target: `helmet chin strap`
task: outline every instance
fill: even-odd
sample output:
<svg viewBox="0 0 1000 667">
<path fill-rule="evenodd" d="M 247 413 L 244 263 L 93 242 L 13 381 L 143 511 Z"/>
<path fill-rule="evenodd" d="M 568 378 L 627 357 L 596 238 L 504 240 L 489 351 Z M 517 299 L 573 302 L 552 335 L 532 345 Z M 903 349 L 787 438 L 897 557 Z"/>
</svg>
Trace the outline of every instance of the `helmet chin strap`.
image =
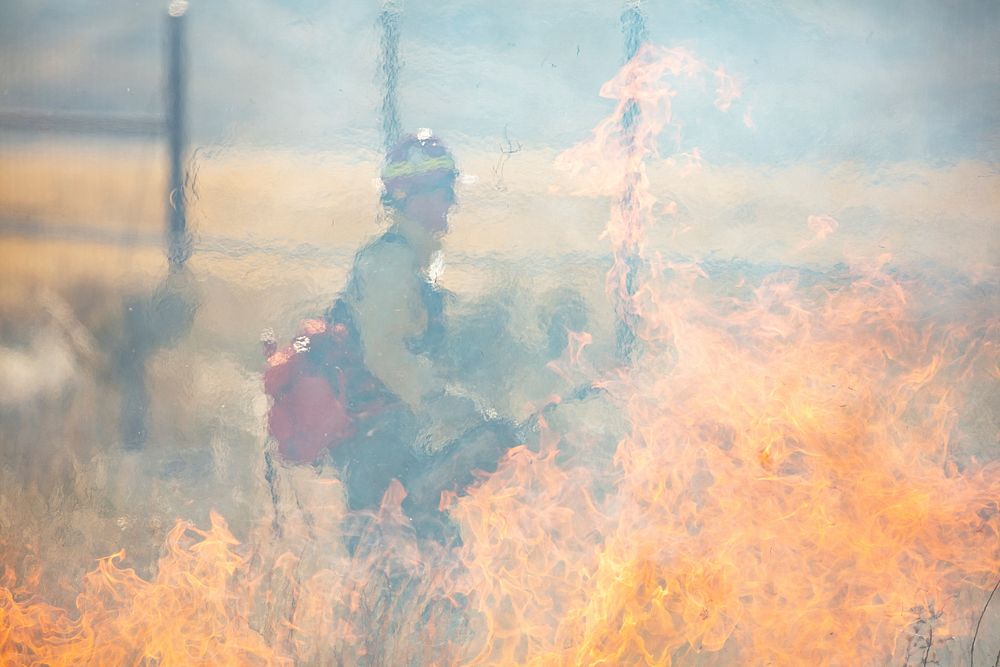
<svg viewBox="0 0 1000 667">
<path fill-rule="evenodd" d="M 447 230 L 447 220 L 442 221 L 441 228 L 436 229 L 423 221 L 400 212 L 394 219 L 393 227 L 397 233 L 405 237 L 417 254 L 421 267 L 428 267 L 435 252 L 440 250 L 441 240 Z"/>
</svg>

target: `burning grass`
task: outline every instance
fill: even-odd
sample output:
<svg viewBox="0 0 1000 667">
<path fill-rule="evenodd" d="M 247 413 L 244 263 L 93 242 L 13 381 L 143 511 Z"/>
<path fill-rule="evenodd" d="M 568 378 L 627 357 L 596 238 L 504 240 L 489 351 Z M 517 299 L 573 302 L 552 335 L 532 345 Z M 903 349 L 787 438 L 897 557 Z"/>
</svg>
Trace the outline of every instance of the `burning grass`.
<svg viewBox="0 0 1000 667">
<path fill-rule="evenodd" d="M 803 284 L 792 272 L 764 276 L 735 296 L 713 296 L 696 285 L 712 280 L 676 267 L 666 280 L 647 281 L 639 336 L 648 342 L 637 368 L 605 379 L 603 396 L 589 399 L 625 412 L 631 425 L 605 460 L 585 444 L 601 425 L 580 423 L 562 432 L 544 426 L 539 443 L 513 450 L 498 471 L 466 496 L 445 499 L 464 541 L 452 551 L 417 539 L 399 509 L 402 489 L 395 488 L 376 517 L 352 516 L 344 509 L 340 484 L 317 476 L 294 482 L 301 471 L 284 470 L 285 535 L 275 538 L 268 519 L 240 546 L 217 514 L 206 531 L 181 521 L 171 532 L 153 578 L 144 581 L 112 555 L 85 579 L 74 615 L 37 600 L 30 575 L 19 585 L 7 573 L 1 610 L 5 658 L 15 663 L 80 664 L 695 664 L 700 653 L 730 664 L 915 664 L 965 653 L 1000 564 L 999 463 L 973 454 L 962 420 L 966 394 L 996 380 L 996 324 L 986 313 L 951 322 L 926 316 L 910 299 L 922 289 L 878 267 L 844 280 Z M 991 616 L 979 633 L 979 652 L 996 652 L 996 632 Z M 361 541 L 351 554 L 347 540 Z"/>
</svg>

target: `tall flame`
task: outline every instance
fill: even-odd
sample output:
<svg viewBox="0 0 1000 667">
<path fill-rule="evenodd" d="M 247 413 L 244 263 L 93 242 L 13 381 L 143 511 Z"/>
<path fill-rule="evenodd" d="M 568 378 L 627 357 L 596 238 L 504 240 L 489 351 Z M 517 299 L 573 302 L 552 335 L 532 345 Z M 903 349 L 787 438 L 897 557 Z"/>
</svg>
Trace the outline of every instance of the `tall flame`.
<svg viewBox="0 0 1000 667">
<path fill-rule="evenodd" d="M 671 664 L 707 651 L 726 663 L 863 665 L 930 657 L 945 641 L 973 635 L 971 592 L 989 589 L 1000 570 L 997 505 L 1000 494 L 1000 465 L 952 455 L 964 397 L 976 374 L 996 373 L 997 320 L 931 324 L 909 301 L 911 286 L 888 270 L 884 261 L 807 285 L 793 270 L 734 280 L 723 297 L 698 263 L 673 264 L 647 252 L 646 236 L 655 200 L 649 191 L 644 161 L 656 156 L 656 138 L 671 120 L 669 75 L 694 76 L 707 69 L 686 51 L 645 48 L 601 92 L 619 102 L 589 140 L 562 155 L 560 162 L 581 176 L 581 193 L 613 198 L 607 235 L 616 254 L 608 288 L 626 307 L 643 348 L 640 363 L 606 386 L 625 407 L 633 427 L 616 448 L 613 478 L 558 466 L 555 450 L 515 453 L 502 470 L 452 510 L 471 539 L 463 551 L 493 643 L 478 658 L 488 664 Z M 627 286 L 622 276 L 640 266 L 641 283 Z M 821 237 L 835 226 L 823 219 L 814 231 Z M 716 104 L 724 110 L 735 96 L 731 90 Z"/>
<path fill-rule="evenodd" d="M 465 553 L 494 636 L 504 638 L 483 661 L 492 664 L 667 664 L 695 652 L 724 650 L 738 664 L 877 664 L 905 654 L 933 619 L 937 637 L 970 636 L 976 608 L 968 593 L 989 588 L 1000 571 L 997 506 L 1000 495 L 1000 466 L 953 458 L 948 449 L 962 400 L 955 388 L 995 356 L 996 322 L 964 331 L 937 331 L 909 317 L 901 284 L 879 273 L 833 291 L 802 289 L 790 275 L 767 278 L 743 300 L 706 304 L 685 296 L 688 286 L 664 290 L 655 318 L 669 328 L 674 354 L 650 361 L 612 388 L 627 405 L 635 428 L 618 446 L 616 492 L 596 505 L 591 496 L 596 483 L 580 470 L 564 471 L 554 463 L 554 453 L 520 453 L 455 511 L 472 540 Z"/>
</svg>

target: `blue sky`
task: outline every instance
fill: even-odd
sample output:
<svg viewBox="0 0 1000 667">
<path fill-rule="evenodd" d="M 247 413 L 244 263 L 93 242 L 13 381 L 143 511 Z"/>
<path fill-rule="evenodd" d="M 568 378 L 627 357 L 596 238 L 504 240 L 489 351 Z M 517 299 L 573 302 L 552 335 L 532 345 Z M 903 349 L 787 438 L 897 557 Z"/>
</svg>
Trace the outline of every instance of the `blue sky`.
<svg viewBox="0 0 1000 667">
<path fill-rule="evenodd" d="M 677 98 L 685 145 L 699 146 L 709 161 L 775 164 L 853 161 L 873 164 L 909 160 L 943 164 L 969 158 L 996 163 L 1000 146 L 1000 3 L 972 0 L 949 2 L 842 2 L 744 0 L 723 2 L 679 1 L 642 3 L 651 42 L 686 46 L 711 65 L 722 65 L 742 80 L 745 98 L 728 116 L 718 113 L 699 95 Z M 427 126 L 491 146 L 507 131 L 527 147 L 563 148 L 582 138 L 610 108 L 596 93 L 622 62 L 623 40 L 619 19 L 622 2 L 497 0 L 478 2 L 406 2 L 402 26 L 403 70 L 399 96 L 404 127 Z M 189 11 L 192 78 L 192 124 L 195 143 L 269 145 L 306 149 L 373 148 L 378 146 L 377 2 L 193 0 Z M 163 7 L 149 2 L 61 0 L 8 0 L 0 6 L 0 107 L 147 112 L 158 110 Z M 747 103 L 757 128 L 749 131 L 740 120 Z"/>
</svg>

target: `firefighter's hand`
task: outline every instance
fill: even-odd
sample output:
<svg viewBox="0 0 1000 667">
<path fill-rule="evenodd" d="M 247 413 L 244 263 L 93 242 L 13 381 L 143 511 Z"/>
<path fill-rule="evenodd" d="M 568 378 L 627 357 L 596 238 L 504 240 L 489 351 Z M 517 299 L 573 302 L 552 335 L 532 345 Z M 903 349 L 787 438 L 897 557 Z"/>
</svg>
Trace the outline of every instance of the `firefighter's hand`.
<svg viewBox="0 0 1000 667">
<path fill-rule="evenodd" d="M 422 414 L 418 415 L 420 429 L 417 436 L 416 447 L 420 450 L 430 453 L 438 451 L 451 442 L 456 440 L 483 422 L 483 416 L 473 401 L 468 398 L 447 393 L 443 393 L 429 398 L 424 401 Z"/>
</svg>

